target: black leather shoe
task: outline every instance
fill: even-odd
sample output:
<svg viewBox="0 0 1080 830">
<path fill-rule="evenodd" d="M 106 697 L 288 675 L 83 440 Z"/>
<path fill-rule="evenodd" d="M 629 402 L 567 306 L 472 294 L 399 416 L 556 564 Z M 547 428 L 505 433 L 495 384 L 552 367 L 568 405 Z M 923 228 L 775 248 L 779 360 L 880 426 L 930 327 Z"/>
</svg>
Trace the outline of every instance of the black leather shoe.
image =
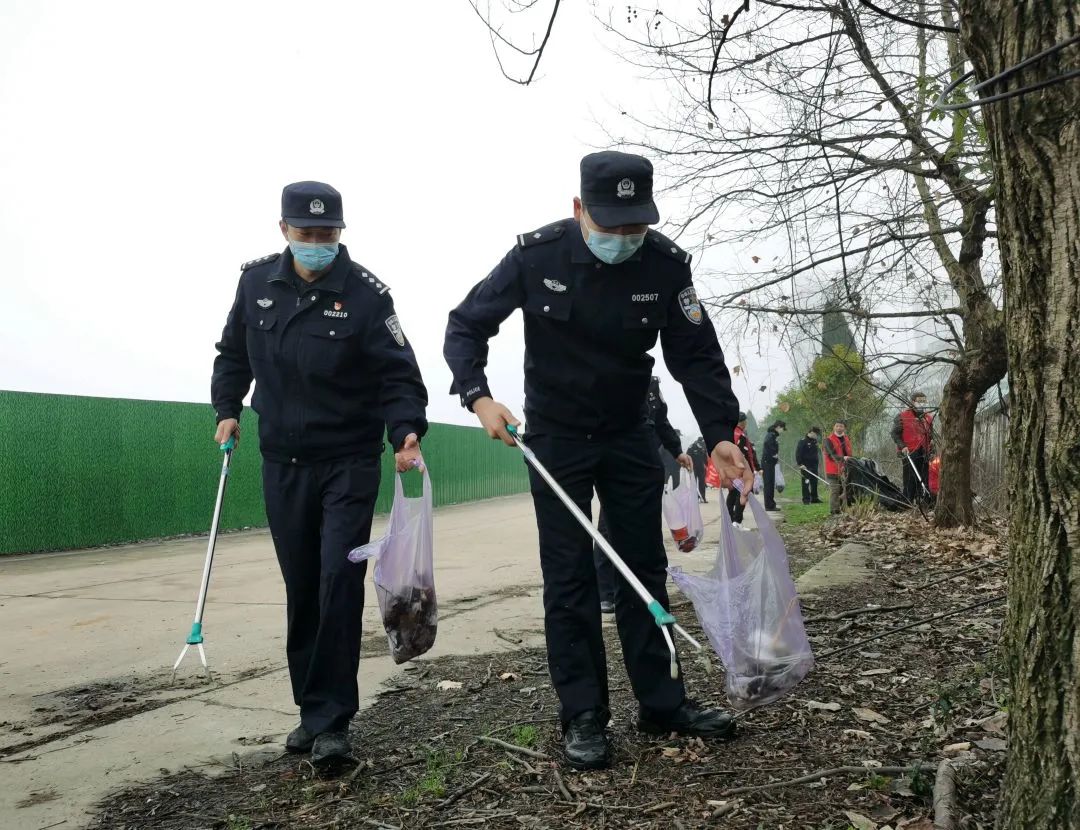
<svg viewBox="0 0 1080 830">
<path fill-rule="evenodd" d="M 601 769 L 610 766 L 610 750 L 604 729 L 596 713 L 589 711 L 579 715 L 564 726 L 564 746 L 567 762 L 573 769 Z"/>
<path fill-rule="evenodd" d="M 288 753 L 305 753 L 310 752 L 316 737 L 312 734 L 301 724 L 289 733 L 285 742 L 285 748 Z"/>
<path fill-rule="evenodd" d="M 319 734 L 315 739 L 312 748 L 311 760 L 314 765 L 326 767 L 355 761 L 347 733 L 343 731 Z"/>
<path fill-rule="evenodd" d="M 609 615 L 615 613 L 615 605 L 613 601 L 604 600 L 600 604 L 600 610 L 602 614 Z"/>
<path fill-rule="evenodd" d="M 707 709 L 689 700 L 685 700 L 681 706 L 670 712 L 657 713 L 643 708 L 639 712 L 638 729 L 646 734 L 665 735 L 673 732 L 681 735 L 711 739 L 732 737 L 736 730 L 736 722 L 730 714 L 717 709 Z"/>
</svg>

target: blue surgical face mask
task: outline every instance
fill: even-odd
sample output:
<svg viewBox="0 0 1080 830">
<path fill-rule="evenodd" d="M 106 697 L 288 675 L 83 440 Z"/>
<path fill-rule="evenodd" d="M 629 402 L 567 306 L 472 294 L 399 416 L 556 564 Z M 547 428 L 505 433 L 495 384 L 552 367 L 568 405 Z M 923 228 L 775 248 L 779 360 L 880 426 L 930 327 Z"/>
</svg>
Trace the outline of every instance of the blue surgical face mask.
<svg viewBox="0 0 1080 830">
<path fill-rule="evenodd" d="M 311 243 L 289 240 L 289 246 L 295 260 L 308 269 L 314 271 L 320 271 L 330 266 L 339 253 L 339 242 L 327 243 Z"/>
<path fill-rule="evenodd" d="M 588 232 L 587 245 L 594 255 L 602 261 L 610 265 L 614 265 L 624 262 L 636 253 L 642 245 L 645 237 L 645 233 L 624 235 L 601 232 L 592 229 L 583 221 L 581 222 Z"/>
</svg>

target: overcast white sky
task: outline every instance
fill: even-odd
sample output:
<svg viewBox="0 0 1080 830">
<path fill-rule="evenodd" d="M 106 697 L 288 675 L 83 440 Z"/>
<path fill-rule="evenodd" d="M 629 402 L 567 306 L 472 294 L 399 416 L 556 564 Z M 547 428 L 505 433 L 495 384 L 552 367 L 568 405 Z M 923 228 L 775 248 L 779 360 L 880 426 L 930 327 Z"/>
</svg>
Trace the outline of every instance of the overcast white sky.
<svg viewBox="0 0 1080 830">
<path fill-rule="evenodd" d="M 514 86 L 499 75 L 485 31 L 465 0 L 371 3 L 340 0 L 156 3 L 111 1 L 0 0 L 0 241 L 5 262 L 0 318 L 0 389 L 206 402 L 214 347 L 235 289 L 240 263 L 284 247 L 277 228 L 281 186 L 297 179 L 325 179 L 343 192 L 350 254 L 387 282 L 429 388 L 431 420 L 473 424 L 474 420 L 447 392 L 451 377 L 440 355 L 446 314 L 513 244 L 517 234 L 570 214 L 580 156 L 604 143 L 596 123 L 619 117 L 620 108 L 645 113 L 665 94 L 660 83 L 645 83 L 602 42 L 588 2 L 564 3 L 536 85 Z M 792 372 L 779 347 L 770 354 L 730 356 L 746 370 L 735 388 L 743 404 L 761 415 Z M 495 394 L 521 413 L 521 315 L 514 315 L 496 341 L 489 372 Z M 659 362 L 673 423 L 689 437 L 698 435 L 689 408 Z M 676 212 L 661 201 L 661 215 Z M 655 160 L 662 185 L 663 160 Z"/>
</svg>

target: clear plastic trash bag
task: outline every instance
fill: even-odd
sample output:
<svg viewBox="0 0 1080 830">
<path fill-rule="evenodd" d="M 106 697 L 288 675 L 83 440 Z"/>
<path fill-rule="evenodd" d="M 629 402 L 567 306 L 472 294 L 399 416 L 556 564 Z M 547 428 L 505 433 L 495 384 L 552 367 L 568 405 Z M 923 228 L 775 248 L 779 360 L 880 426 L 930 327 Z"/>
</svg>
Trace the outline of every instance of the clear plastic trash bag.
<svg viewBox="0 0 1080 830">
<path fill-rule="evenodd" d="M 680 468 L 679 484 L 672 489 L 670 484 L 666 485 L 663 498 L 663 511 L 666 523 L 680 551 L 689 552 L 693 550 L 702 542 L 704 533 L 704 524 L 700 508 L 697 480 L 693 473 L 684 468 Z"/>
<path fill-rule="evenodd" d="M 778 461 L 775 466 L 775 479 L 774 483 L 775 491 L 779 493 L 783 492 L 786 486 L 786 480 L 782 471 L 781 463 Z"/>
<path fill-rule="evenodd" d="M 721 511 L 721 539 L 714 567 L 702 576 L 691 575 L 677 566 L 668 569 L 677 587 L 689 598 L 713 648 L 726 669 L 726 690 L 732 707 L 741 710 L 775 701 L 789 692 L 803 679 L 814 665 L 814 659 L 805 630 L 795 586 L 790 575 L 785 548 L 782 539 L 758 500 L 752 494 L 748 502 L 758 528 L 758 532 L 733 528 L 728 512 Z"/>
<path fill-rule="evenodd" d="M 406 498 L 400 473 L 396 476 L 394 501 L 384 537 L 349 552 L 348 557 L 353 563 L 375 558 L 374 579 L 380 611 L 394 661 L 399 664 L 424 654 L 434 645 L 437 631 L 437 606 L 433 568 L 433 523 L 432 490 L 429 472 L 425 467 L 423 474 L 423 492 L 420 498 Z"/>
</svg>

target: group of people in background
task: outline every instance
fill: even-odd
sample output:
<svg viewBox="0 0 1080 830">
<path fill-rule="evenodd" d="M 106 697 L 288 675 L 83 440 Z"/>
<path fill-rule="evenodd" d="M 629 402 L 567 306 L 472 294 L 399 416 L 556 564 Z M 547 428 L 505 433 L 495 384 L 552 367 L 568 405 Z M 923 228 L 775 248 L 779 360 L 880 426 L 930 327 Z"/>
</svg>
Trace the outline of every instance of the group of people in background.
<svg viewBox="0 0 1080 830">
<path fill-rule="evenodd" d="M 848 468 L 854 457 L 854 448 L 844 420 L 837 420 L 828 436 L 823 439 L 821 427 L 812 426 L 796 445 L 795 460 L 801 479 L 801 500 L 804 505 L 823 503 L 818 491 L 819 483 L 828 483 L 830 514 L 837 514 L 857 497 L 848 481 Z M 909 504 L 936 496 L 940 474 L 940 459 L 934 455 L 933 436 L 933 414 L 928 411 L 926 394 L 915 391 L 908 407 L 899 412 L 894 420 L 891 436 L 902 464 L 904 497 Z M 761 459 L 747 432 L 747 415 L 740 412 L 740 420 L 735 432 L 735 442 L 759 479 L 766 511 L 777 511 L 776 494 L 784 486 L 777 486 L 780 461 L 779 442 L 788 425 L 781 419 L 767 427 Z M 743 522 L 744 507 L 737 492 L 733 490 L 728 493 L 727 508 L 736 527 Z M 824 479 L 821 475 L 822 455 L 824 455 Z"/>
</svg>

